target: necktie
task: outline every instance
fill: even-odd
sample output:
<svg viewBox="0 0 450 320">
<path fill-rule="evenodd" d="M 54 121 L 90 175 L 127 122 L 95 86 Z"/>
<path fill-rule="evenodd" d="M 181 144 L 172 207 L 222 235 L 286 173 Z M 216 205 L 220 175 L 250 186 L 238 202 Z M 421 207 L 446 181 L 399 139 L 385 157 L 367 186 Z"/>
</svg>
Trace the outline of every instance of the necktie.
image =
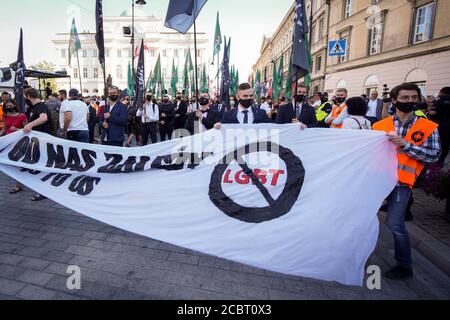
<svg viewBox="0 0 450 320">
<path fill-rule="evenodd" d="M 296 118 L 298 119 L 300 117 L 301 111 L 301 105 L 297 105 L 296 108 Z"/>
<path fill-rule="evenodd" d="M 156 105 L 152 104 L 153 113 L 155 113 L 155 106 Z"/>
<path fill-rule="evenodd" d="M 241 111 L 244 113 L 244 124 L 248 124 L 248 110 Z"/>
</svg>

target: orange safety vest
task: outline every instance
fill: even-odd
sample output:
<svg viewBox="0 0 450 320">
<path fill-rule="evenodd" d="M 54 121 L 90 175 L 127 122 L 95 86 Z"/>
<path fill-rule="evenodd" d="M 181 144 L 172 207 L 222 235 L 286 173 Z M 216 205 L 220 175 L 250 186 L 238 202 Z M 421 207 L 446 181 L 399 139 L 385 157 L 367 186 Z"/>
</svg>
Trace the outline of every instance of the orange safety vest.
<svg viewBox="0 0 450 320">
<path fill-rule="evenodd" d="M 0 104 L 0 129 L 2 129 L 4 125 L 4 121 L 3 117 L 4 115 L 3 110 L 3 106 L 4 105 Z"/>
<path fill-rule="evenodd" d="M 424 168 L 423 164 L 409 156 L 398 147 L 397 153 L 398 157 L 398 179 L 400 183 L 408 185 L 412 189 L 417 179 Z M 410 128 L 405 137 L 404 140 L 420 147 L 438 127 L 436 123 L 422 118 L 418 118 L 415 124 Z M 373 124 L 373 130 L 389 132 L 395 131 L 394 120 L 393 116 L 392 116 Z"/>
<path fill-rule="evenodd" d="M 332 112 L 332 116 L 333 120 L 338 118 L 339 116 L 347 107 L 346 103 L 345 102 L 342 106 L 336 105 L 333 107 Z M 343 127 L 343 123 L 339 125 L 337 125 L 331 124 L 330 127 L 332 128 L 336 128 L 340 129 Z"/>
</svg>

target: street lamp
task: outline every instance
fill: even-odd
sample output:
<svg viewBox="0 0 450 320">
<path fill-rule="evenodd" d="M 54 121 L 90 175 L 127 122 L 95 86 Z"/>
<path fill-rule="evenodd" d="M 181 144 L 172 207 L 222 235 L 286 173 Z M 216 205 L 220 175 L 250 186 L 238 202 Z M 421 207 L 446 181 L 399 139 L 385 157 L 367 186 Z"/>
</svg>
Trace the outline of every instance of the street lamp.
<svg viewBox="0 0 450 320">
<path fill-rule="evenodd" d="M 134 0 L 132 2 L 132 26 L 131 30 L 132 40 L 132 49 L 131 53 L 132 57 L 132 68 L 133 76 L 135 72 L 134 61 L 134 57 L 135 41 L 135 37 L 134 18 L 134 10 L 135 4 L 139 6 L 143 6 L 146 5 L 146 1 L 144 0 L 138 0 L 134 1 Z"/>
</svg>

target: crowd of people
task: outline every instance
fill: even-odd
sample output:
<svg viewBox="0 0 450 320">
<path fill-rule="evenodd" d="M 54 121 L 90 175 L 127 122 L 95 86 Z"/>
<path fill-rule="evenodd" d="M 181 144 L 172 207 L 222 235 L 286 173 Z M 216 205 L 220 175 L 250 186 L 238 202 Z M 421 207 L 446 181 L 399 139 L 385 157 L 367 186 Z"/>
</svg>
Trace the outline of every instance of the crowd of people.
<svg viewBox="0 0 450 320">
<path fill-rule="evenodd" d="M 443 166 L 449 152 L 450 140 L 450 87 L 442 88 L 437 98 L 423 98 L 418 85 L 407 83 L 398 85 L 380 100 L 377 90 L 373 90 L 369 96 L 349 97 L 347 89 L 339 87 L 330 98 L 327 93 L 317 93 L 310 97 L 307 96 L 307 88 L 299 85 L 292 99 L 281 96 L 276 99 L 268 96 L 255 101 L 253 88 L 246 82 L 239 86 L 237 95 L 230 97 L 229 103 L 224 104 L 204 93 L 188 99 L 180 92 L 172 99 L 166 94 L 158 100 L 151 91 L 144 95 L 144 101 L 134 101 L 127 93 L 114 86 L 109 87 L 108 97 L 82 97 L 77 89 L 61 90 L 56 93 L 46 90 L 47 98 L 42 102 L 39 92 L 32 88 L 25 88 L 24 93 L 26 104 L 25 114 L 21 112 L 8 92 L 1 94 L 2 104 L 0 110 L 0 135 L 10 134 L 22 129 L 26 133 L 35 130 L 82 143 L 98 143 L 118 147 L 143 146 L 171 139 L 177 135 L 177 130 L 183 129 L 192 134 L 220 128 L 222 124 L 256 124 L 260 123 L 299 124 L 301 129 L 312 128 L 375 130 L 386 132 L 390 140 L 398 149 L 398 184 L 386 200 L 384 208 L 387 213 L 387 224 L 394 235 L 396 267 L 386 273 L 387 278 L 402 279 L 412 276 L 411 244 L 404 220 L 411 220 L 412 190 L 425 165 L 436 162 Z M 10 193 L 17 193 L 23 189 L 18 182 Z M 41 200 L 46 198 L 38 194 L 32 200 Z"/>
</svg>

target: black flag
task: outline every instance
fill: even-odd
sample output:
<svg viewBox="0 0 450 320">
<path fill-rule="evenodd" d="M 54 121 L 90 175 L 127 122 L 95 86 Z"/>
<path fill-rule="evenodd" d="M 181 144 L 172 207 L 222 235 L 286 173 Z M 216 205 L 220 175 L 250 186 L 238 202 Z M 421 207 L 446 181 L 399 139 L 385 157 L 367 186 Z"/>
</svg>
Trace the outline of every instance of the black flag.
<svg viewBox="0 0 450 320">
<path fill-rule="evenodd" d="M 305 5 L 303 0 L 296 0 L 295 17 L 295 29 L 293 43 L 292 73 L 291 75 L 293 82 L 294 82 L 310 73 L 310 55 L 307 35 L 309 31 L 308 23 Z"/>
<path fill-rule="evenodd" d="M 23 94 L 23 90 L 25 78 L 24 72 L 25 68 L 23 50 L 23 33 L 21 28 L 20 32 L 20 36 L 18 52 L 17 61 L 17 68 L 15 78 L 14 92 L 16 105 L 23 114 L 25 111 L 25 102 Z"/>
<path fill-rule="evenodd" d="M 205 4 L 206 4 L 207 0 L 170 0 L 165 22 L 165 26 L 172 29 L 176 30 L 184 35 L 188 31 L 193 24 Z"/>
<path fill-rule="evenodd" d="M 220 97 L 221 103 L 227 105 L 225 106 L 229 106 L 229 102 L 230 98 L 229 92 L 231 85 L 231 81 L 229 65 L 230 57 L 229 55 L 230 51 L 231 39 L 230 37 L 228 42 L 227 44 L 226 37 L 224 37 L 224 54 L 222 66 L 222 81 L 220 93 Z"/>
<path fill-rule="evenodd" d="M 95 35 L 96 42 L 99 52 L 98 56 L 100 64 L 101 64 L 104 69 L 105 59 L 104 35 L 103 22 L 103 16 L 102 1 L 104 0 L 96 0 L 96 37 Z"/>
<path fill-rule="evenodd" d="M 136 75 L 135 84 L 135 89 L 134 87 L 135 94 L 134 107 L 137 108 L 142 108 L 144 100 L 145 81 L 144 50 L 144 40 L 142 39 L 140 50 L 139 58 Z"/>
</svg>

